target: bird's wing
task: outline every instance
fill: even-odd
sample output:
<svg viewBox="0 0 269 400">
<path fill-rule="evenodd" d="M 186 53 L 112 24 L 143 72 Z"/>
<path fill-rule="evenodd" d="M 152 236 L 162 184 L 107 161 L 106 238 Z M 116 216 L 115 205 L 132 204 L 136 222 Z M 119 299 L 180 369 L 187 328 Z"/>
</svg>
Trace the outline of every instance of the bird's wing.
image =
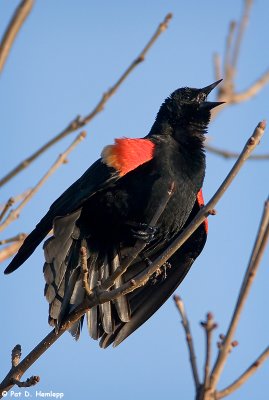
<svg viewBox="0 0 269 400">
<path fill-rule="evenodd" d="M 115 140 L 115 144 L 105 147 L 100 158 L 74 183 L 52 204 L 47 214 L 41 220 L 36 227 L 27 237 L 16 255 L 6 269 L 5 273 L 11 273 L 24 263 L 53 227 L 54 218 L 68 215 L 78 210 L 86 200 L 97 192 L 106 188 L 114 182 L 153 158 L 154 146 L 153 142 L 147 139 L 131 139 L 123 138 Z"/>
<path fill-rule="evenodd" d="M 162 268 L 160 272 L 155 274 L 146 285 L 127 295 L 130 309 L 130 319 L 127 323 L 119 322 L 115 328 L 113 334 L 108 334 L 104 333 L 100 342 L 100 346 L 105 348 L 113 343 L 113 346 L 117 346 L 154 314 L 171 295 L 183 280 L 191 267 L 194 261 L 200 254 L 205 244 L 207 236 L 207 221 L 205 221 L 192 235 L 185 243 L 168 261 Z M 199 192 L 191 214 L 185 226 L 188 225 L 200 209 L 203 204 L 202 193 Z M 136 274 L 140 272 L 138 268 L 134 266 L 131 270 L 127 271 L 128 275 L 128 279 L 135 278 Z"/>
</svg>

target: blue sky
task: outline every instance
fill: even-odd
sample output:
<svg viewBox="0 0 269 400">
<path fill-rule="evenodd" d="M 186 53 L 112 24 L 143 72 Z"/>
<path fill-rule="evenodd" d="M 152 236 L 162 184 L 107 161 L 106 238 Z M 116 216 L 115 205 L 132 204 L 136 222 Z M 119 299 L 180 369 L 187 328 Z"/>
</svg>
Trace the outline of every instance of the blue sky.
<svg viewBox="0 0 269 400">
<path fill-rule="evenodd" d="M 112 143 L 114 138 L 123 136 L 138 137 L 147 134 L 162 101 L 175 89 L 182 86 L 202 87 L 214 81 L 212 54 L 216 51 L 223 52 L 229 20 L 241 17 L 242 0 L 219 2 L 207 0 L 202 2 L 173 0 L 162 0 L 129 2 L 123 1 L 48 0 L 37 2 L 15 43 L 1 77 L 0 90 L 2 144 L 1 176 L 64 128 L 75 116 L 88 114 L 104 92 L 110 87 L 141 50 L 160 22 L 169 11 L 175 15 L 169 27 L 150 51 L 145 62 L 136 69 L 98 116 L 86 127 L 87 139 L 69 156 L 69 163 L 61 167 L 43 187 L 4 236 L 8 237 L 20 231 L 29 232 L 44 214 L 50 205 L 99 155 L 104 145 Z M 101 350 L 96 342 L 89 339 L 85 329 L 78 343 L 66 333 L 26 374 L 42 376 L 40 384 L 28 391 L 35 397 L 35 390 L 63 392 L 65 400 L 77 398 L 100 399 L 151 398 L 157 400 L 165 398 L 194 399 L 194 391 L 185 342 L 179 317 L 170 299 L 155 316 L 116 349 Z M 268 161 L 247 163 L 217 207 L 217 216 L 210 218 L 208 242 L 205 249 L 177 292 L 184 298 L 191 322 L 200 370 L 204 359 L 204 337 L 199 322 L 209 310 L 213 312 L 219 324 L 218 333 L 225 332 L 257 230 L 264 201 L 268 195 Z M 5 374 L 10 366 L 10 351 L 15 344 L 21 343 L 24 356 L 48 333 L 47 316 L 47 304 L 43 295 L 44 280 L 42 275 L 43 255 L 40 247 L 20 270 L 10 276 L 0 275 L 1 293 L 1 376 Z M 269 255 L 267 250 L 243 314 L 236 336 L 240 344 L 231 355 L 219 385 L 220 390 L 236 378 L 268 346 L 269 326 L 267 314 L 269 271 Z M 210 126 L 209 135 L 214 145 L 239 151 L 259 121 L 269 116 L 268 103 L 269 87 L 266 87 L 251 101 L 225 109 Z M 243 90 L 268 68 L 268 2 L 255 0 L 249 26 L 243 43 L 236 81 L 236 89 Z M 72 140 L 74 134 L 58 144 L 3 188 L 1 192 L 1 202 L 35 184 L 58 156 Z M 229 399 L 245 400 L 249 399 L 262 400 L 268 388 L 269 362 Z M 208 200 L 234 163 L 208 154 L 204 195 Z M 0 4 L 0 32 L 1 36 L 18 1 L 2 0 Z M 269 141 L 267 132 L 256 152 L 268 152 Z"/>
</svg>

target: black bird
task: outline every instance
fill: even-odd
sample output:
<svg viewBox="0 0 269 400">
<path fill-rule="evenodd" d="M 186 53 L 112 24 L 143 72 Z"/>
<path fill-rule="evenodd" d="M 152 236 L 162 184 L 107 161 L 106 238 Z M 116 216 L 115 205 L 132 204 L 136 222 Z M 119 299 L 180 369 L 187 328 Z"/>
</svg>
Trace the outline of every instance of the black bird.
<svg viewBox="0 0 269 400">
<path fill-rule="evenodd" d="M 53 227 L 53 236 L 44 242 L 45 261 L 44 274 L 46 282 L 45 295 L 49 303 L 49 323 L 57 328 L 66 316 L 84 300 L 85 292 L 82 286 L 80 259 L 80 251 L 82 244 L 86 245 L 89 271 L 89 284 L 91 288 L 109 276 L 118 266 L 133 246 L 137 238 L 143 238 L 148 241 L 145 249 L 119 280 L 115 282 L 115 287 L 133 278 L 161 253 L 192 219 L 203 205 L 202 188 L 205 172 L 204 138 L 210 118 L 210 110 L 223 103 L 207 101 L 207 95 L 221 82 L 219 81 L 201 89 L 181 88 L 173 92 L 162 104 L 150 132 L 145 138 L 133 139 L 124 138 L 116 139 L 114 144 L 105 147 L 99 159 L 51 205 L 49 210 L 26 239 L 17 254 L 4 272 L 9 273 L 17 269 L 33 252 Z M 147 320 L 168 298 L 181 282 L 189 270 L 193 262 L 203 249 L 207 234 L 207 222 L 205 222 L 149 281 L 146 285 L 114 301 L 96 306 L 87 312 L 88 332 L 93 339 L 100 339 L 100 346 L 104 348 L 113 343 L 115 347 Z M 171 182 L 175 185 L 173 193 L 154 230 L 150 231 L 148 226 Z M 73 325 L 70 331 L 75 338 L 79 337 L 82 324 L 82 320 Z"/>
</svg>

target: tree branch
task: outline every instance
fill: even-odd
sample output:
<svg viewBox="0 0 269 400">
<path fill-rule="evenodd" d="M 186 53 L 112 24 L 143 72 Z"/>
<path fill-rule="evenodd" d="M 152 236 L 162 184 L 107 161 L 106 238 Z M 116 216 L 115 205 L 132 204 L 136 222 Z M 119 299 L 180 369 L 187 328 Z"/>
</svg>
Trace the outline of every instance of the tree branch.
<svg viewBox="0 0 269 400">
<path fill-rule="evenodd" d="M 225 364 L 230 350 L 230 346 L 242 312 L 244 306 L 249 293 L 250 289 L 255 277 L 269 237 L 269 200 L 265 204 L 264 211 L 259 229 L 248 267 L 245 274 L 239 295 L 231 321 L 221 347 L 211 375 L 210 385 L 212 390 L 214 391 L 219 380 L 220 376 Z"/>
<path fill-rule="evenodd" d="M 201 322 L 201 326 L 204 328 L 206 340 L 206 354 L 204 370 L 204 381 L 203 386 L 204 390 L 210 389 L 209 388 L 210 380 L 210 368 L 211 364 L 212 348 L 212 336 L 213 330 L 217 328 L 217 324 L 214 321 L 212 313 L 207 313 L 206 320 Z"/>
<path fill-rule="evenodd" d="M 194 381 L 196 389 L 196 391 L 198 391 L 200 387 L 200 383 L 197 365 L 196 360 L 196 356 L 194 348 L 193 340 L 191 332 L 190 326 L 185 309 L 184 304 L 182 300 L 178 295 L 174 295 L 174 301 L 177 308 L 180 314 L 182 319 L 182 323 L 185 333 L 186 340 L 189 353 L 189 357 L 193 376 Z"/>
<path fill-rule="evenodd" d="M 244 6 L 242 16 L 238 26 L 237 34 L 235 37 L 235 29 L 237 25 L 233 20 L 230 24 L 226 42 L 223 67 L 223 74 L 221 74 L 219 56 L 216 62 L 216 56 L 213 60 L 214 73 L 219 76 L 223 75 L 224 79 L 218 90 L 217 101 L 226 101 L 222 106 L 212 110 L 212 119 L 216 117 L 223 109 L 229 105 L 239 103 L 250 99 L 262 89 L 269 81 L 269 71 L 267 71 L 247 89 L 239 94 L 235 90 L 235 77 L 237 70 L 237 66 L 243 37 L 246 29 L 253 0 L 244 0 Z M 211 146 L 206 146 L 208 149 L 216 154 L 226 156 L 224 155 L 231 152 L 224 150 L 218 150 Z M 262 157 L 258 157 L 255 159 L 265 159 Z"/>
<path fill-rule="evenodd" d="M 257 94 L 269 81 L 269 71 L 267 71 L 258 79 L 248 88 L 244 91 L 240 93 L 234 93 L 231 98 L 230 103 L 240 103 L 244 101 L 248 100 Z"/>
<path fill-rule="evenodd" d="M 2 72 L 5 63 L 16 36 L 18 33 L 24 22 L 31 11 L 35 0 L 22 0 L 16 9 L 10 22 L 3 36 L 2 40 L 0 44 L 0 72 Z"/>
<path fill-rule="evenodd" d="M 221 156 L 227 159 L 235 159 L 239 157 L 240 153 L 222 149 L 217 148 L 208 144 L 205 145 L 206 150 L 210 152 L 211 153 Z M 255 154 L 250 156 L 249 159 L 250 160 L 268 160 L 269 158 L 269 153 L 264 153 L 266 154 Z"/>
<path fill-rule="evenodd" d="M 12 198 L 9 198 L 7 202 L 4 206 L 1 212 L 0 217 L 0 223 L 4 217 L 9 209 L 12 207 L 15 201 L 14 202 L 14 198 L 10 197 Z"/>
<path fill-rule="evenodd" d="M 236 70 L 242 41 L 244 34 L 246 30 L 249 19 L 249 16 L 252 4 L 253 4 L 253 0 L 245 0 L 245 5 L 243 11 L 242 17 L 239 25 L 238 32 L 235 42 L 232 55 L 231 64 L 234 72 L 233 73 L 233 77 L 234 77 Z"/>
<path fill-rule="evenodd" d="M 16 254 L 19 249 L 21 246 L 24 240 L 25 239 L 22 239 L 16 242 L 11 244 L 12 245 L 7 246 L 0 250 L 0 263 L 6 260 L 11 257 L 15 254 Z M 25 236 L 26 238 L 26 235 Z"/>
<path fill-rule="evenodd" d="M 5 184 L 20 172 L 27 167 L 38 157 L 42 154 L 52 146 L 73 132 L 83 127 L 87 124 L 99 113 L 103 111 L 104 107 L 107 102 L 116 92 L 120 86 L 137 66 L 144 61 L 147 54 L 150 49 L 157 40 L 161 34 L 166 30 L 172 17 L 172 13 L 166 14 L 166 16 L 162 23 L 161 23 L 152 37 L 138 56 L 130 65 L 117 81 L 108 91 L 104 93 L 100 100 L 90 113 L 83 117 L 78 116 L 71 121 L 65 129 L 49 141 L 39 149 L 30 156 L 24 160 L 0 180 L 0 187 Z"/>
<path fill-rule="evenodd" d="M 27 195 L 17 208 L 11 211 L 7 217 L 0 226 L 0 232 L 4 230 L 9 224 L 18 218 L 22 210 L 25 206 L 32 198 L 51 175 L 65 162 L 67 157 L 70 153 L 86 136 L 86 132 L 82 131 L 76 138 L 67 149 L 64 153 L 59 156 L 57 160 L 37 184 Z"/>
<path fill-rule="evenodd" d="M 223 398 L 229 395 L 242 386 L 257 370 L 262 364 L 269 356 L 269 347 L 267 347 L 264 351 L 241 376 L 237 379 L 230 385 L 226 388 L 218 392 L 216 398 L 219 399 Z"/>
</svg>

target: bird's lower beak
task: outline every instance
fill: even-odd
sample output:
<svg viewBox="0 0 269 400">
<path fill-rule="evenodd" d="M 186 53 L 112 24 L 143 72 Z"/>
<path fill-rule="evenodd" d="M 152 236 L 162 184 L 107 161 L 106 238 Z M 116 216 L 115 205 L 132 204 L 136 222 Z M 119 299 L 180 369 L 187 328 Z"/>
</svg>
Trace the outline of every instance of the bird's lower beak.
<svg viewBox="0 0 269 400">
<path fill-rule="evenodd" d="M 226 102 L 213 102 L 205 101 L 200 104 L 199 109 L 208 110 L 210 110 L 216 107 L 225 103 Z"/>
</svg>

